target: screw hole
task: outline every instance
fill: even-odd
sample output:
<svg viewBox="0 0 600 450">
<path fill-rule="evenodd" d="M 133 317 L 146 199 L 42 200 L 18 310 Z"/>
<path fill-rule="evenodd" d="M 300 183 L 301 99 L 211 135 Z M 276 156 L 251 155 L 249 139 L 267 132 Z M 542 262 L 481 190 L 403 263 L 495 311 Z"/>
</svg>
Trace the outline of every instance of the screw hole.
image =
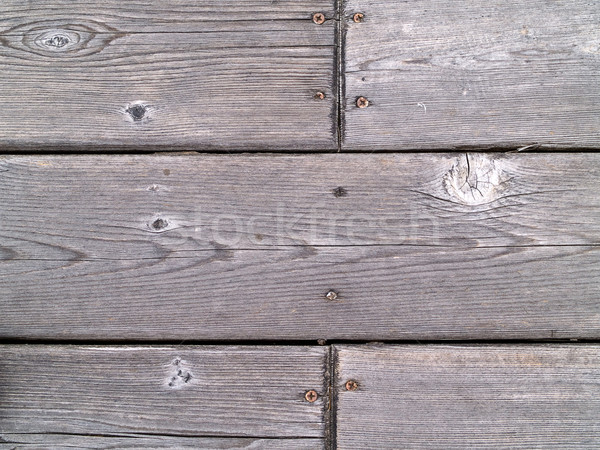
<svg viewBox="0 0 600 450">
<path fill-rule="evenodd" d="M 333 190 L 333 193 L 336 198 L 343 197 L 347 195 L 347 192 L 345 188 L 341 187 L 338 187 Z"/>
</svg>

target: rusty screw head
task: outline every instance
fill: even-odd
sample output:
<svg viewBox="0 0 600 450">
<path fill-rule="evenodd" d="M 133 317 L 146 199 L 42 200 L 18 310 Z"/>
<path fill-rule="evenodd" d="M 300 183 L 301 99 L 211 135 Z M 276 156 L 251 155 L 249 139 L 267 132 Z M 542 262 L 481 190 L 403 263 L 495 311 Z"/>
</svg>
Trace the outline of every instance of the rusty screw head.
<svg viewBox="0 0 600 450">
<path fill-rule="evenodd" d="M 314 98 L 318 100 L 322 100 L 325 99 L 326 95 L 322 92 L 320 91 L 316 93 L 315 92 Z"/>
<path fill-rule="evenodd" d="M 305 399 L 310 403 L 311 403 L 315 402 L 318 398 L 318 393 L 314 390 L 310 390 L 305 393 Z"/>
<path fill-rule="evenodd" d="M 333 301 L 338 299 L 338 294 L 334 291 L 329 291 L 325 296 L 328 300 Z"/>
<path fill-rule="evenodd" d="M 350 380 L 346 382 L 345 387 L 347 391 L 356 391 L 358 388 L 358 384 L 357 382 L 353 380 Z"/>
<path fill-rule="evenodd" d="M 357 98 L 356 103 L 357 107 L 363 109 L 361 108 L 365 108 L 369 106 L 369 102 L 367 98 L 361 96 Z"/>
<path fill-rule="evenodd" d="M 322 25 L 325 21 L 325 17 L 324 14 L 320 13 L 314 13 L 313 16 L 313 22 L 320 25 L 321 23 Z"/>
<path fill-rule="evenodd" d="M 364 17 L 364 14 L 362 13 L 355 13 L 353 16 L 353 20 L 355 23 L 359 23 L 363 21 Z"/>
</svg>

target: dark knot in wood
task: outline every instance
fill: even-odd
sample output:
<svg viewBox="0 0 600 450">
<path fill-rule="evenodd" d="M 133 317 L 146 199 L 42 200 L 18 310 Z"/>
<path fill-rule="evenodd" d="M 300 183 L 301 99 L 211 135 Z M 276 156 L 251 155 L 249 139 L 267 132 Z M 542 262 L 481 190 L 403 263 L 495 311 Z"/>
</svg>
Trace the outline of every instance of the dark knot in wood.
<svg viewBox="0 0 600 450">
<path fill-rule="evenodd" d="M 139 121 L 143 119 L 146 114 L 147 108 L 145 105 L 141 104 L 136 104 L 127 108 L 127 113 L 131 116 L 134 121 Z"/>
<path fill-rule="evenodd" d="M 159 231 L 164 229 L 167 228 L 168 224 L 168 221 L 164 219 L 160 218 L 158 218 L 152 222 L 151 227 L 155 230 Z"/>
</svg>

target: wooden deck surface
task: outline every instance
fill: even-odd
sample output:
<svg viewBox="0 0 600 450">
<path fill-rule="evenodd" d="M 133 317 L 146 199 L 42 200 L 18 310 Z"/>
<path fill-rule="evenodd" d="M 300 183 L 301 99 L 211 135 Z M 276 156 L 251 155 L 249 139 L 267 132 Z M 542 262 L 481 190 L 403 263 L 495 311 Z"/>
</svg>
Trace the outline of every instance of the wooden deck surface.
<svg viewBox="0 0 600 450">
<path fill-rule="evenodd" d="M 344 5 L 344 17 L 350 17 L 357 11 L 365 15 L 361 23 L 345 20 L 344 70 L 345 80 L 343 149 L 352 150 L 412 150 L 478 148 L 515 148 L 532 145 L 548 148 L 591 148 L 600 146 L 600 90 L 598 84 L 600 3 L 583 0 L 560 2 L 547 0 L 461 1 L 436 0 L 428 1 L 348 0 Z M 364 95 L 369 101 L 368 108 L 356 109 L 356 98 Z"/>
<path fill-rule="evenodd" d="M 600 346 L 544 345 L 460 346 L 412 345 L 408 346 L 336 346 L 337 358 L 336 390 L 338 394 L 337 411 L 337 443 L 340 448 L 388 449 L 407 448 L 463 449 L 468 448 L 531 448 L 564 449 L 596 448 L 600 447 L 598 413 L 600 406 Z"/>
<path fill-rule="evenodd" d="M 597 193 L 600 170 L 600 154 L 475 154 L 319 155 L 283 156 L 266 155 L 66 156 L 14 156 L 0 161 L 0 201 L 7 206 L 0 226 L 3 275 L 0 279 L 3 316 L 0 333 L 5 338 L 124 340 L 399 339 L 492 339 L 600 338 L 600 198 Z M 472 172 L 465 182 L 467 164 Z"/>
<path fill-rule="evenodd" d="M 142 0 L 137 2 L 62 0 L 5 0 L 0 8 L 0 449 L 127 448 L 283 449 L 478 448 L 600 448 L 600 153 L 600 3 L 581 0 L 484 1 L 278 0 Z"/>
</svg>

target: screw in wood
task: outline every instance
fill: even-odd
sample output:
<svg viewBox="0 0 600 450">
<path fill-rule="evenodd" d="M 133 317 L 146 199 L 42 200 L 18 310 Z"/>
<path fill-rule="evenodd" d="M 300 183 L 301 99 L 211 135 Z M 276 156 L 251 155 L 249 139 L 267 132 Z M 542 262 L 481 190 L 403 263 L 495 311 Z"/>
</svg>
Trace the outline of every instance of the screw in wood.
<svg viewBox="0 0 600 450">
<path fill-rule="evenodd" d="M 334 291 L 329 291 L 325 296 L 328 300 L 333 301 L 338 299 L 338 294 Z"/>
<path fill-rule="evenodd" d="M 360 23 L 362 22 L 364 18 L 364 14 L 362 13 L 355 13 L 353 16 L 353 21 L 356 23 Z"/>
<path fill-rule="evenodd" d="M 367 98 L 361 96 L 357 98 L 356 103 L 357 107 L 362 109 L 367 107 L 369 106 L 369 102 Z"/>
<path fill-rule="evenodd" d="M 325 99 L 326 95 L 322 92 L 320 91 L 316 93 L 315 92 L 314 98 L 318 100 L 322 100 Z"/>
<path fill-rule="evenodd" d="M 305 399 L 310 403 L 311 403 L 315 402 L 318 398 L 318 393 L 314 390 L 310 390 L 305 393 Z"/>
<path fill-rule="evenodd" d="M 325 17 L 324 14 L 320 13 L 314 13 L 313 16 L 313 22 L 320 25 L 321 23 L 322 25 L 325 21 Z"/>
<path fill-rule="evenodd" d="M 358 384 L 357 382 L 353 380 L 350 380 L 345 383 L 345 387 L 347 391 L 356 391 L 358 388 Z"/>
</svg>

